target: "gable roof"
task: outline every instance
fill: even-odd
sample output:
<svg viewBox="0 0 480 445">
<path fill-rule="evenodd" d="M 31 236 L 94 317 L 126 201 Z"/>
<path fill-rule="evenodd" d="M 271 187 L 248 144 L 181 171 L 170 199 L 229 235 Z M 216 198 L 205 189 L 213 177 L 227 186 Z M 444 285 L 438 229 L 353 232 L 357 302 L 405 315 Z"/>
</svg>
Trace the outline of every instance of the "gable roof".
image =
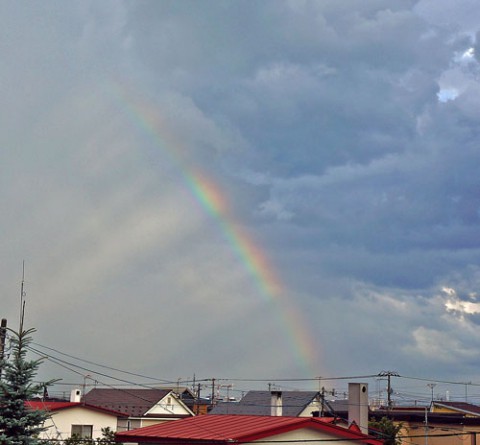
<svg viewBox="0 0 480 445">
<path fill-rule="evenodd" d="M 115 416 L 123 416 L 123 413 L 116 411 L 97 406 L 92 405 L 80 402 L 69 402 L 47 401 L 26 401 L 25 404 L 28 407 L 34 410 L 42 410 L 50 412 L 56 412 L 72 408 L 79 407 L 87 409 L 101 412 Z"/>
<path fill-rule="evenodd" d="M 253 415 L 271 415 L 271 391 L 249 391 L 239 402 L 222 402 L 218 404 L 211 410 L 211 414 L 224 414 Z M 300 415 L 303 411 L 319 394 L 319 392 L 313 391 L 282 391 L 282 415 L 295 417 Z"/>
<path fill-rule="evenodd" d="M 466 402 L 440 402 L 434 401 L 432 406 L 436 406 L 450 409 L 459 412 L 469 415 L 480 416 L 480 406 L 471 404 Z"/>
<path fill-rule="evenodd" d="M 172 422 L 168 422 L 147 427 L 116 434 L 116 441 L 121 442 L 156 443 L 160 444 L 174 441 L 178 444 L 187 443 L 192 444 L 210 442 L 220 443 L 241 442 L 248 442 L 283 433 L 304 428 L 314 429 L 340 438 L 351 439 L 359 443 L 374 445 L 381 445 L 383 442 L 352 430 L 345 429 L 312 417 L 254 416 L 228 415 L 208 415 L 187 418 Z"/>
<path fill-rule="evenodd" d="M 162 389 L 169 390 L 173 392 L 179 397 L 182 399 L 186 398 L 191 399 L 189 398 L 194 399 L 195 395 L 193 391 L 188 387 L 184 386 L 161 386 L 163 387 L 157 389 Z"/>
<path fill-rule="evenodd" d="M 141 417 L 156 404 L 173 391 L 166 389 L 142 389 L 94 388 L 83 397 L 83 401 L 88 404 L 113 410 L 118 411 L 129 417 Z"/>
</svg>

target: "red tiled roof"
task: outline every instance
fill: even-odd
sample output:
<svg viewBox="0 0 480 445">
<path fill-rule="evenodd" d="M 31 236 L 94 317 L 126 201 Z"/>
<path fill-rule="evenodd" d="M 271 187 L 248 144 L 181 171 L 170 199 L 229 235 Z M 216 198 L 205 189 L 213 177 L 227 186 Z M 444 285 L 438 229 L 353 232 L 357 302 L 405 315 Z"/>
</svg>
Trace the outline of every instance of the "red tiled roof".
<svg viewBox="0 0 480 445">
<path fill-rule="evenodd" d="M 295 417 L 271 416 L 218 415 L 206 415 L 158 424 L 122 433 L 117 433 L 116 440 L 120 442 L 141 442 L 160 443 L 172 441 L 179 442 L 229 442 L 234 441 L 247 442 L 290 431 L 303 428 L 316 429 L 337 437 L 354 439 L 359 443 L 375 445 L 381 445 L 382 442 L 360 433 L 336 426 L 312 417 L 303 418 Z"/>
<path fill-rule="evenodd" d="M 35 410 L 43 410 L 53 412 L 76 407 L 81 407 L 92 410 L 104 412 L 116 416 L 123 416 L 124 414 L 120 412 L 88 404 L 85 404 L 81 402 L 64 402 L 42 401 L 25 401 L 26 406 Z"/>
<path fill-rule="evenodd" d="M 79 405 L 81 403 L 75 402 L 63 402 L 41 401 L 28 401 L 24 403 L 29 407 L 36 410 L 57 411 L 62 409 L 74 407 Z"/>
</svg>

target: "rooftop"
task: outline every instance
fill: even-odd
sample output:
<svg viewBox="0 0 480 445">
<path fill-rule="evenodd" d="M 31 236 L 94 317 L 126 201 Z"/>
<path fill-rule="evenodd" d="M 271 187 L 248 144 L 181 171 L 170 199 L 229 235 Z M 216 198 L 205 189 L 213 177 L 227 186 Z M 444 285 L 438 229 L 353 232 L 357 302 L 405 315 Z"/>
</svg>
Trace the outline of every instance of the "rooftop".
<svg viewBox="0 0 480 445">
<path fill-rule="evenodd" d="M 255 415 L 266 416 L 271 414 L 271 391 L 254 391 L 250 391 L 238 402 L 220 402 L 211 410 L 211 414 L 222 414 Z M 285 416 L 291 416 L 296 417 L 317 397 L 319 393 L 315 391 L 282 391 L 282 414 Z"/>
<path fill-rule="evenodd" d="M 130 417 L 140 417 L 172 391 L 168 389 L 125 389 L 95 388 L 83 396 L 83 401 L 88 404 L 112 410 L 118 411 Z"/>
<path fill-rule="evenodd" d="M 43 410 L 51 412 L 55 412 L 63 410 L 77 407 L 81 407 L 87 409 L 104 412 L 116 416 L 123 416 L 123 413 L 117 411 L 102 407 L 92 405 L 80 402 L 69 402 L 47 401 L 26 401 L 26 406 L 35 410 Z"/>
<path fill-rule="evenodd" d="M 211 415 L 192 417 L 172 422 L 168 422 L 117 434 L 115 439 L 120 442 L 143 442 L 158 443 L 174 441 L 178 443 L 185 442 L 247 442 L 298 429 L 305 428 L 323 431 L 325 433 L 341 438 L 353 439 L 359 442 L 374 445 L 380 445 L 382 442 L 355 431 L 342 428 L 317 418 L 307 417 L 261 416 L 228 415 Z"/>
</svg>

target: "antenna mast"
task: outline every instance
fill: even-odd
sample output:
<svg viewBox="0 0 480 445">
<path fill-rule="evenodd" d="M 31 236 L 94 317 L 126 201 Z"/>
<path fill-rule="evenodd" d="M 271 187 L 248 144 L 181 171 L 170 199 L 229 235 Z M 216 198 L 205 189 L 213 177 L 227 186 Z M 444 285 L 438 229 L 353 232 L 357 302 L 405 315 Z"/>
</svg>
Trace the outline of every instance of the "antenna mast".
<svg viewBox="0 0 480 445">
<path fill-rule="evenodd" d="M 25 269 L 25 262 L 23 259 L 22 266 L 22 279 L 21 283 L 20 304 L 20 326 L 19 333 L 21 334 L 23 330 L 24 319 L 25 311 L 25 298 L 26 294 L 24 290 Z"/>
</svg>

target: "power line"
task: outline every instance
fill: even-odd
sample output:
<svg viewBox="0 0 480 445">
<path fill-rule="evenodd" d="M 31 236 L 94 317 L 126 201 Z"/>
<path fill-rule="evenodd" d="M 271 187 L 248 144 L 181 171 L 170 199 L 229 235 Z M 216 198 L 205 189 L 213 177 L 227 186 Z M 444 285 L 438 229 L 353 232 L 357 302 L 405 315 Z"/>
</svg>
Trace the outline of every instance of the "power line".
<svg viewBox="0 0 480 445">
<path fill-rule="evenodd" d="M 31 347 L 26 348 L 36 354 L 47 359 L 52 362 L 60 365 L 66 369 L 67 369 L 83 376 L 85 375 L 78 371 L 76 371 L 69 367 L 70 366 L 73 366 L 77 368 L 81 369 L 90 373 L 98 375 L 122 382 L 140 386 L 140 385 L 130 381 L 116 377 L 97 371 L 63 360 L 64 359 L 55 358 L 40 351 Z M 150 388 L 148 386 L 144 385 L 146 388 Z M 66 366 L 65 365 L 70 365 Z"/>
<path fill-rule="evenodd" d="M 384 375 L 385 371 L 375 374 L 344 376 L 319 377 L 307 378 L 216 378 L 216 382 L 239 382 L 262 383 L 267 382 L 290 383 L 317 382 L 321 379 L 323 381 L 335 381 L 378 378 Z M 38 347 L 75 360 L 84 363 L 105 369 L 125 374 L 130 376 L 143 378 L 164 384 L 173 385 L 178 385 L 180 380 L 173 380 L 161 379 L 129 371 L 106 365 L 72 355 L 61 351 L 55 348 L 32 342 L 32 343 Z M 130 385 L 148 387 L 148 383 L 144 383 L 140 384 L 129 380 L 116 377 L 100 371 L 95 371 L 89 367 L 83 366 L 64 360 L 31 347 L 32 351 L 41 356 L 47 356 L 52 363 L 56 360 L 55 364 L 83 376 L 83 374 L 72 369 L 72 367 L 91 373 L 100 375 Z M 480 383 L 452 381 L 440 379 L 409 376 L 395 373 L 390 375 L 401 379 L 424 382 L 432 382 L 451 385 L 480 387 Z M 426 395 L 422 394 L 417 394 L 413 400 L 426 399 Z M 196 382 L 209 382 L 212 378 L 200 379 L 196 378 Z M 192 383 L 190 380 L 181 380 L 182 384 L 185 385 Z M 462 397 L 453 395 L 450 397 L 459 399 Z M 469 397 L 476 398 L 480 396 L 473 394 Z"/>
<path fill-rule="evenodd" d="M 411 380 L 422 381 L 437 383 L 449 384 L 454 385 L 460 385 L 465 386 L 463 385 L 474 386 L 479 386 L 480 388 L 480 383 L 467 382 L 451 381 L 444 380 L 438 379 L 425 378 L 415 377 L 409 376 L 399 375 L 396 377 L 398 377 Z"/>
<path fill-rule="evenodd" d="M 56 349 L 33 342 L 31 344 L 35 345 L 42 348 L 50 350 L 67 357 L 72 358 L 79 361 L 97 366 L 103 368 L 123 373 L 129 375 L 148 379 L 164 383 L 172 383 L 169 381 L 152 377 L 123 370 L 109 366 L 100 364 L 89 360 L 77 357 L 67 353 L 62 352 Z"/>
</svg>

